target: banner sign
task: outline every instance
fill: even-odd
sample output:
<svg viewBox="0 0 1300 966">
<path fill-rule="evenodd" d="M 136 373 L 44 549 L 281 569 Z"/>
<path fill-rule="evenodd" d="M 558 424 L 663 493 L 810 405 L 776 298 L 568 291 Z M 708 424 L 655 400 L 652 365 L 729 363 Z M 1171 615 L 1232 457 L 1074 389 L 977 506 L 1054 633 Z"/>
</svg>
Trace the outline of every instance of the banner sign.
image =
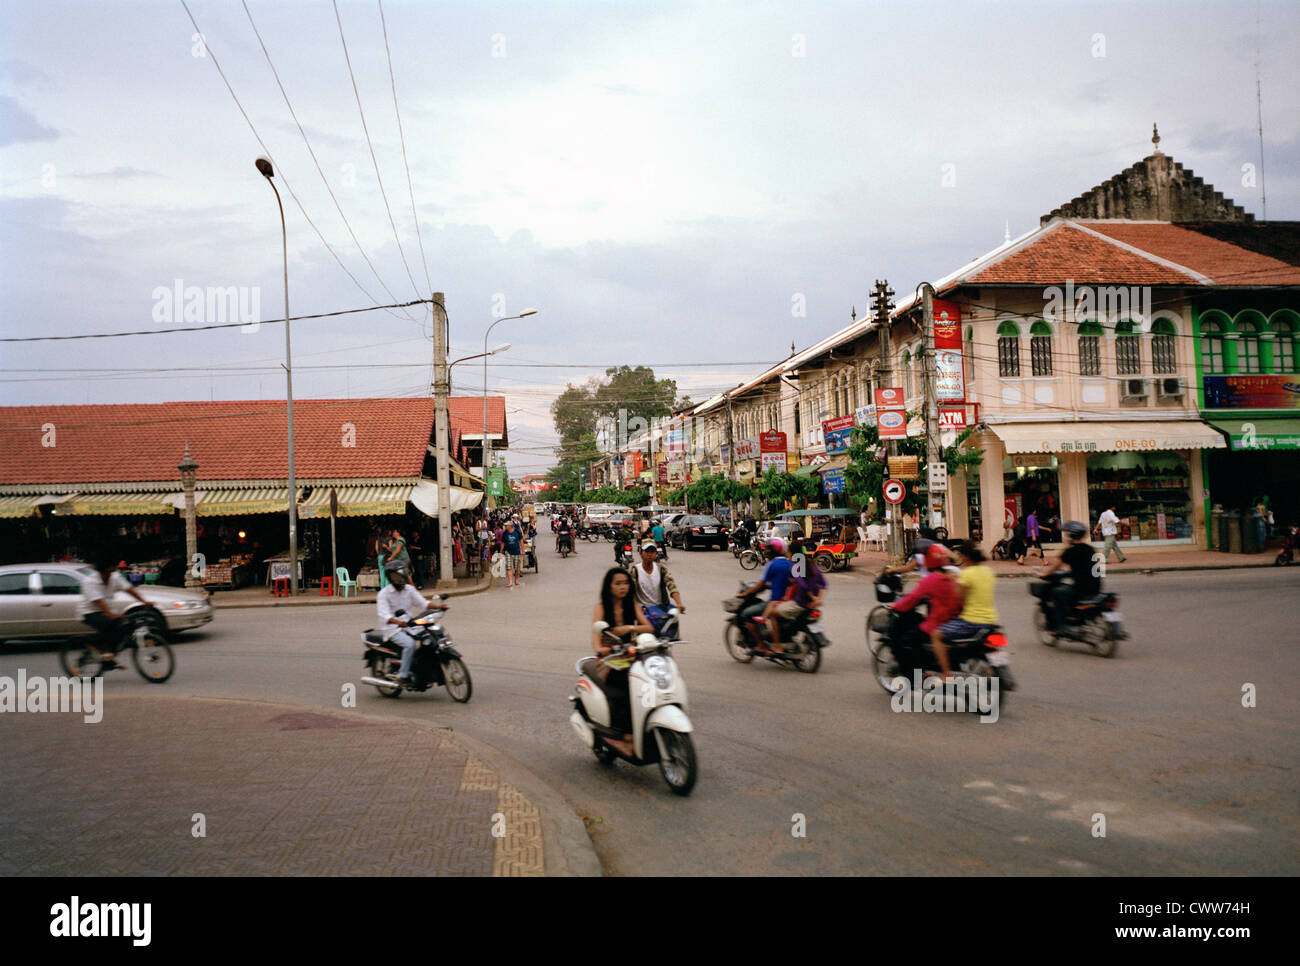
<svg viewBox="0 0 1300 966">
<path fill-rule="evenodd" d="M 488 491 L 491 496 L 496 497 L 504 497 L 505 493 L 505 480 L 506 476 L 505 469 L 501 467 L 490 467 L 488 470 Z"/>
<path fill-rule="evenodd" d="M 932 301 L 934 322 L 934 345 L 935 349 L 957 350 L 959 354 L 962 348 L 960 324 L 960 308 L 956 303 L 937 299 Z"/>
<path fill-rule="evenodd" d="M 769 430 L 760 434 L 759 438 L 760 454 L 780 453 L 785 454 L 787 447 L 787 437 L 785 433 L 775 430 Z"/>
<path fill-rule="evenodd" d="M 856 426 L 874 426 L 876 421 L 876 409 L 875 404 L 856 408 L 854 416 Z"/>
<path fill-rule="evenodd" d="M 939 411 L 939 421 L 938 423 L 940 430 L 949 429 L 958 429 L 965 428 L 967 424 L 965 407 L 952 409 L 942 408 Z"/>
<path fill-rule="evenodd" d="M 937 349 L 935 353 L 936 379 L 936 396 L 939 401 L 961 401 L 965 399 L 964 379 L 962 353 L 959 349 Z"/>
<path fill-rule="evenodd" d="M 787 461 L 786 454 L 783 450 L 782 452 L 763 452 L 760 456 L 760 470 L 765 473 L 772 471 L 779 473 L 783 473 L 787 472 Z"/>
<path fill-rule="evenodd" d="M 671 452 L 684 452 L 685 448 L 685 430 L 682 428 L 670 429 L 667 434 L 667 450 Z"/>
<path fill-rule="evenodd" d="M 906 419 L 903 392 L 901 388 L 879 388 L 875 390 L 876 405 L 875 403 L 878 433 L 880 440 L 905 439 L 907 435 Z"/>
<path fill-rule="evenodd" d="M 823 470 L 820 474 L 824 492 L 828 494 L 845 492 L 845 472 L 843 468 Z"/>
<path fill-rule="evenodd" d="M 760 444 L 758 438 L 749 438 L 736 443 L 735 448 L 735 460 L 748 460 L 757 459 L 760 455 Z"/>
<path fill-rule="evenodd" d="M 1300 374 L 1284 375 L 1208 375 L 1204 376 L 1205 409 L 1300 409 Z"/>
<path fill-rule="evenodd" d="M 825 444 L 825 451 L 827 455 L 833 455 L 847 451 L 850 441 L 850 437 L 854 424 L 854 416 L 846 416 L 824 421 L 822 425 Z"/>
<path fill-rule="evenodd" d="M 682 484 L 686 481 L 685 463 L 681 460 L 672 460 L 667 463 L 668 483 L 674 486 Z"/>
<path fill-rule="evenodd" d="M 668 462 L 660 462 L 657 466 L 657 481 L 659 485 L 668 485 Z"/>
</svg>

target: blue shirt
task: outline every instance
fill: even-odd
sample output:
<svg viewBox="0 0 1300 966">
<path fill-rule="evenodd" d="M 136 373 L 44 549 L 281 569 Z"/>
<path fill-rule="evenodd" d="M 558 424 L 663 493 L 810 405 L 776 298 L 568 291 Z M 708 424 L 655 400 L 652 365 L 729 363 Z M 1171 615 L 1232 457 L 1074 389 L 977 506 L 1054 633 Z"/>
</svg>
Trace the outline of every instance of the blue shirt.
<svg viewBox="0 0 1300 966">
<path fill-rule="evenodd" d="M 520 533 L 516 530 L 512 530 L 504 533 L 503 538 L 503 544 L 506 553 L 512 555 L 519 555 L 521 552 L 521 544 Z"/>
<path fill-rule="evenodd" d="M 661 543 L 664 541 L 664 529 L 662 525 L 656 525 L 651 529 L 652 537 L 656 542 Z"/>
<path fill-rule="evenodd" d="M 780 601 L 785 595 L 791 579 L 792 562 L 788 557 L 778 557 L 768 562 L 761 579 L 771 587 L 771 601 Z"/>
</svg>

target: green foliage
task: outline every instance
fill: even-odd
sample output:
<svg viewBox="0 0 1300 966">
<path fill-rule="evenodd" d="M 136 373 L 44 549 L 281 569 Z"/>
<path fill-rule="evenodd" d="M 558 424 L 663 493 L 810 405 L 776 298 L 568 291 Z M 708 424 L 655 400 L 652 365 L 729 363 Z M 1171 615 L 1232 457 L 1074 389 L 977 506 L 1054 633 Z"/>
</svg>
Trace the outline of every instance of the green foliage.
<svg viewBox="0 0 1300 966">
<path fill-rule="evenodd" d="M 757 483 L 756 490 L 759 497 L 763 501 L 770 512 L 784 509 L 787 499 L 796 508 L 804 508 L 808 502 L 816 499 L 820 491 L 818 479 L 810 476 L 797 476 L 791 473 L 780 473 L 768 472 L 761 475 Z"/>
<path fill-rule="evenodd" d="M 876 461 L 873 455 L 881 443 L 875 426 L 856 426 L 853 431 L 848 454 L 850 461 L 845 473 L 846 495 L 859 505 L 866 506 L 869 500 L 875 499 L 878 507 L 883 507 L 882 489 L 885 477 L 885 465 Z M 960 471 L 980 466 L 983 458 L 983 450 L 962 451 L 961 447 L 974 431 L 973 425 L 960 433 L 952 445 L 944 449 L 942 454 L 950 477 Z M 926 437 L 922 435 L 897 441 L 897 454 L 918 456 L 920 481 L 928 478 L 928 466 Z M 906 511 L 914 511 L 924 506 L 915 492 L 915 485 L 919 481 L 907 481 L 908 492 L 901 506 Z M 908 419 L 917 414 L 909 412 Z"/>
<path fill-rule="evenodd" d="M 580 498 L 585 503 L 609 503 L 629 506 L 634 508 L 645 505 L 648 501 L 648 492 L 643 488 L 620 489 L 611 485 L 583 492 Z"/>
<path fill-rule="evenodd" d="M 654 419 L 670 415 L 677 400 L 675 379 L 656 379 L 653 369 L 643 366 L 619 366 L 607 369 L 603 380 L 589 379 L 585 385 L 578 386 L 568 385 L 550 406 L 556 431 L 561 440 L 561 449 L 575 444 L 587 435 L 594 435 L 599 420 L 605 417 L 618 423 L 621 413 L 630 434 Z"/>
<path fill-rule="evenodd" d="M 749 488 L 720 474 L 706 474 L 686 487 L 680 492 L 688 508 L 712 511 L 715 504 L 722 505 L 747 501 L 752 495 Z"/>
</svg>

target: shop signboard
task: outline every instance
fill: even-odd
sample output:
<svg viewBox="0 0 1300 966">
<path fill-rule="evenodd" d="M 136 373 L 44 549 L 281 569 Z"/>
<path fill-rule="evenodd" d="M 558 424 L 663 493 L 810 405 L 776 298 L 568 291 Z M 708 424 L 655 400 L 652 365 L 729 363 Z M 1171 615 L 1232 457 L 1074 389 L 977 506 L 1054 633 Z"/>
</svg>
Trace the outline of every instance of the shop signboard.
<svg viewBox="0 0 1300 966">
<path fill-rule="evenodd" d="M 766 452 L 761 454 L 760 459 L 760 470 L 765 473 L 771 471 L 778 473 L 783 473 L 787 472 L 787 458 L 786 454 L 783 450 L 782 452 Z"/>
<path fill-rule="evenodd" d="M 1300 374 L 1208 375 L 1204 377 L 1205 409 L 1277 409 L 1300 410 Z"/>
<path fill-rule="evenodd" d="M 737 442 L 735 446 L 735 460 L 749 460 L 758 459 L 760 455 L 760 441 L 756 438 L 749 438 Z"/>
<path fill-rule="evenodd" d="M 965 398 L 962 356 L 960 349 L 935 349 L 936 382 L 936 398 L 941 402 L 963 401 Z"/>
<path fill-rule="evenodd" d="M 961 350 L 960 309 L 957 303 L 936 299 L 933 302 L 934 345 L 936 349 Z"/>
<path fill-rule="evenodd" d="M 820 473 L 824 492 L 828 494 L 845 492 L 845 475 L 843 468 L 825 470 Z"/>
<path fill-rule="evenodd" d="M 854 422 L 854 416 L 845 416 L 823 421 L 822 425 L 825 444 L 825 451 L 827 455 L 833 455 L 847 451 Z"/>
<path fill-rule="evenodd" d="M 777 430 L 769 430 L 760 434 L 759 438 L 760 450 L 761 454 L 776 453 L 784 454 L 787 448 L 787 437 L 785 433 Z"/>
<path fill-rule="evenodd" d="M 940 408 L 939 413 L 939 430 L 965 428 L 967 424 L 965 407 L 959 408 Z"/>
<path fill-rule="evenodd" d="M 904 479 L 919 479 L 919 456 L 889 456 L 888 461 L 889 478 Z"/>
<path fill-rule="evenodd" d="M 855 425 L 862 426 L 874 426 L 876 419 L 876 406 L 872 404 L 855 409 L 854 417 Z"/>
<path fill-rule="evenodd" d="M 903 439 L 907 437 L 906 417 L 903 392 L 901 388 L 879 388 L 874 391 L 878 433 L 880 440 Z"/>
<path fill-rule="evenodd" d="M 505 469 L 502 467 L 490 467 L 488 470 L 488 491 L 491 496 L 496 497 L 504 497 L 505 491 Z"/>
</svg>

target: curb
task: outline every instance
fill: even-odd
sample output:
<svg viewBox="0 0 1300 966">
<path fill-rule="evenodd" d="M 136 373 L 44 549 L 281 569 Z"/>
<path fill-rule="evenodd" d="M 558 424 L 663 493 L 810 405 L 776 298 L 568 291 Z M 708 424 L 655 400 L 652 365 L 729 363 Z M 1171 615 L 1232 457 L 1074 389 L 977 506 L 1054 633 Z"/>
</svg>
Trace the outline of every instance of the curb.
<svg viewBox="0 0 1300 966">
<path fill-rule="evenodd" d="M 366 714 L 364 718 L 388 724 L 408 726 L 441 733 L 443 739 L 458 744 L 482 760 L 505 781 L 514 787 L 538 807 L 544 847 L 546 877 L 603 877 L 604 873 L 582 819 L 559 793 L 519 762 L 490 745 L 447 726 L 408 718 L 382 714 Z M 351 715 L 339 709 L 238 698 L 151 696 L 147 700 L 253 705 L 274 709 L 309 710 L 313 713 L 348 719 Z M 133 701 L 137 696 L 124 696 L 118 700 Z"/>
<path fill-rule="evenodd" d="M 237 609 L 318 606 L 339 606 L 347 604 L 365 604 L 373 606 L 375 602 L 374 598 L 357 596 L 341 597 L 314 597 L 303 595 L 296 599 L 279 599 L 273 598 L 261 600 L 249 599 L 238 599 L 222 601 L 218 594 L 212 594 L 209 599 L 214 609 Z M 466 596 L 484 592 L 491 589 L 495 579 L 490 575 L 471 587 L 459 587 L 454 590 L 438 592 L 445 597 Z"/>
</svg>

